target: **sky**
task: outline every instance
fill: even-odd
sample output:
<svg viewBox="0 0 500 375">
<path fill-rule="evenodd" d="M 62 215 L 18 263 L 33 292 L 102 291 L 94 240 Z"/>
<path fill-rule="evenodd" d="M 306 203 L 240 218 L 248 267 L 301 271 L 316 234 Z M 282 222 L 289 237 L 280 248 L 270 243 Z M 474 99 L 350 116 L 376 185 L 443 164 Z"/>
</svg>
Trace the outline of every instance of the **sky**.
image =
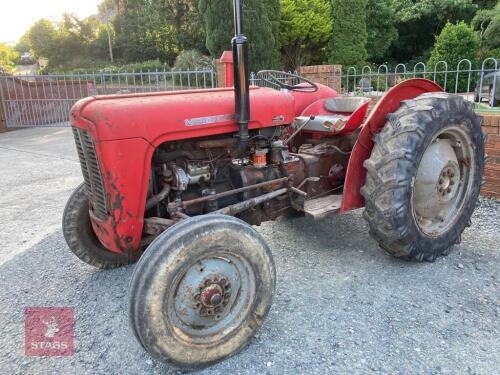
<svg viewBox="0 0 500 375">
<path fill-rule="evenodd" d="M 75 14 L 80 18 L 88 16 L 97 13 L 97 6 L 102 0 L 0 0 L 0 43 L 16 43 L 33 23 L 41 18 L 46 18 L 55 21 L 60 20 L 62 14 L 66 12 Z"/>
</svg>

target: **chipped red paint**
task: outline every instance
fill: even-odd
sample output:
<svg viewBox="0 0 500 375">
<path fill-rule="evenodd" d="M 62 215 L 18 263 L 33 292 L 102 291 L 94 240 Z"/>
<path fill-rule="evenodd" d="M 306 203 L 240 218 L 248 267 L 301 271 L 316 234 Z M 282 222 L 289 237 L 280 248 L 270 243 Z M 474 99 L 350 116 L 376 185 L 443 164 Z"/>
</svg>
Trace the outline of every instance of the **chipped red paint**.
<svg viewBox="0 0 500 375">
<path fill-rule="evenodd" d="M 364 123 L 350 158 L 348 166 L 341 209 L 341 213 L 364 206 L 364 200 L 360 192 L 361 188 L 364 184 L 366 176 L 366 171 L 363 165 L 364 161 L 369 158 L 374 144 L 372 139 L 374 134 L 378 133 L 382 129 L 386 122 L 386 116 L 399 108 L 401 101 L 411 99 L 427 92 L 442 92 L 443 90 L 439 85 L 429 80 L 417 78 L 404 81 L 390 89 L 377 103 Z"/>
</svg>

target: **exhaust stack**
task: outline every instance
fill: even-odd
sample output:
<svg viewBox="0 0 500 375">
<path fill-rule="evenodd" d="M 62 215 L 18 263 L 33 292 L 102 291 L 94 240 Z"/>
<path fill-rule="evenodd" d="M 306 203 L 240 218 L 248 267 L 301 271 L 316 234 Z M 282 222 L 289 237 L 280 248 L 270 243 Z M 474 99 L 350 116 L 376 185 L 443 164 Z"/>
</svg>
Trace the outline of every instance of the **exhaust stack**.
<svg viewBox="0 0 500 375">
<path fill-rule="evenodd" d="M 243 154 L 248 146 L 249 135 L 248 130 L 248 124 L 250 116 L 249 83 L 248 52 L 248 40 L 243 33 L 242 9 L 240 0 L 233 0 L 234 21 L 235 35 L 232 41 L 232 47 L 234 70 L 234 80 L 235 100 L 236 120 L 239 126 L 239 132 L 238 136 L 240 143 L 240 153 Z"/>
</svg>

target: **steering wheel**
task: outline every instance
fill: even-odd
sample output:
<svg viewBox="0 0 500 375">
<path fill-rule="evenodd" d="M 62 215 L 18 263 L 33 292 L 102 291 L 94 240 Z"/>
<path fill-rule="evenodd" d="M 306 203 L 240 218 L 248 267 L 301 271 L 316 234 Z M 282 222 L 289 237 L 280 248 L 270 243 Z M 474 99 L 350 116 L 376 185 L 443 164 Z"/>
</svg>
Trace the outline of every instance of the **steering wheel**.
<svg viewBox="0 0 500 375">
<path fill-rule="evenodd" d="M 277 88 L 286 89 L 292 91 L 308 93 L 313 93 L 319 90 L 318 85 L 311 81 L 305 78 L 298 75 L 281 71 L 271 70 L 263 70 L 256 73 L 256 78 L 261 80 L 271 85 L 272 87 Z"/>
</svg>

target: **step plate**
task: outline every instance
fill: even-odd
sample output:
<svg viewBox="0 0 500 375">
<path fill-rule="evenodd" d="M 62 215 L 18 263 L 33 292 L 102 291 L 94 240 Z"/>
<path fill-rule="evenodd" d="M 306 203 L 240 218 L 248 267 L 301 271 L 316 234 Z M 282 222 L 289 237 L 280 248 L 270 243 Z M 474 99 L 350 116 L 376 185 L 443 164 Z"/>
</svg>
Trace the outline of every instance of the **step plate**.
<svg viewBox="0 0 500 375">
<path fill-rule="evenodd" d="M 340 209 L 342 201 L 342 195 L 328 195 L 323 197 L 305 201 L 304 208 L 304 212 L 315 219 L 320 219 L 325 217 L 330 214 L 338 212 Z"/>
</svg>

